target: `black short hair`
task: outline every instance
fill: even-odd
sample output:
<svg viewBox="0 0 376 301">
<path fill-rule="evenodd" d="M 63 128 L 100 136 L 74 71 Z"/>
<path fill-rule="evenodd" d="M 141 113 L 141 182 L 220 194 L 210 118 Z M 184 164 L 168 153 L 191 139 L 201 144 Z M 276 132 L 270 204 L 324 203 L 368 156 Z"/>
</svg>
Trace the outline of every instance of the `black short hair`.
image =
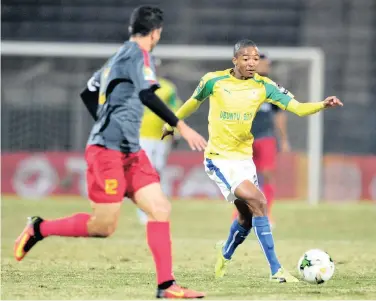
<svg viewBox="0 0 376 301">
<path fill-rule="evenodd" d="M 138 35 L 145 36 L 149 34 L 152 30 L 161 28 L 163 25 L 163 11 L 159 8 L 155 6 L 140 6 L 133 10 L 130 18 L 129 31 L 129 35 Z"/>
<path fill-rule="evenodd" d="M 234 47 L 234 56 L 236 57 L 240 49 L 247 47 L 257 47 L 257 46 L 252 40 L 246 39 L 242 39 L 237 42 Z"/>
</svg>

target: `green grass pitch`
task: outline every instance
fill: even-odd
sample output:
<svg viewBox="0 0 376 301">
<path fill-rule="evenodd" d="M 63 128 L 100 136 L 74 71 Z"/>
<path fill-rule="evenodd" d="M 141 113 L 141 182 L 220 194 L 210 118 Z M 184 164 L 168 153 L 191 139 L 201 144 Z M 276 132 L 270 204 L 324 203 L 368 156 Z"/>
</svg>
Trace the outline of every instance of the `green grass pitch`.
<svg viewBox="0 0 376 301">
<path fill-rule="evenodd" d="M 321 248 L 327 251 L 335 261 L 336 269 L 334 276 L 329 282 L 319 286 L 302 282 L 294 284 L 277 284 L 268 282 L 269 272 L 266 260 L 253 233 L 238 249 L 225 278 L 215 281 L 213 272 L 216 255 L 214 247 L 216 242 L 227 237 L 232 207 L 224 201 L 203 201 L 173 201 L 172 228 L 174 270 L 179 284 L 207 292 L 208 299 L 362 299 L 376 299 L 376 205 L 371 203 L 336 205 L 323 204 L 313 208 L 302 202 L 277 203 L 274 214 L 277 224 L 274 233 L 277 254 L 285 268 L 297 275 L 296 265 L 300 256 L 309 248 Z M 154 265 L 146 243 L 144 227 L 138 224 L 134 205 L 125 201 L 117 233 L 106 239 L 65 238 L 53 237 L 40 242 L 21 263 L 16 262 L 13 256 L 13 242 L 23 228 L 27 216 L 38 214 L 46 218 L 60 217 L 77 212 L 87 212 L 90 208 L 87 201 L 74 199 L 34 201 L 2 197 L 2 261 L 1 265 L 2 299 L 153 299 L 155 295 L 155 282 Z"/>
</svg>

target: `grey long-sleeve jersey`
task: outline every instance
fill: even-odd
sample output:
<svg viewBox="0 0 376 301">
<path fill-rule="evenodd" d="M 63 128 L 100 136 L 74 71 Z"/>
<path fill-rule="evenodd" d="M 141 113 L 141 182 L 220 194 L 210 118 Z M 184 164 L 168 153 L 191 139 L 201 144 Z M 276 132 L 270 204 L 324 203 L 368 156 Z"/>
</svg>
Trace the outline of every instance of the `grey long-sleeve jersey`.
<svg viewBox="0 0 376 301">
<path fill-rule="evenodd" d="M 158 84 L 155 73 L 155 68 L 153 60 L 148 52 L 140 48 L 136 42 L 127 41 L 123 45 L 104 65 L 102 68 L 93 75 L 93 79 L 99 87 L 99 98 L 98 100 L 97 119 L 91 131 L 88 141 L 88 145 L 101 145 L 107 148 L 117 150 L 126 153 L 132 153 L 140 150 L 139 139 L 139 133 L 144 107 L 139 97 L 139 92 Z"/>
</svg>

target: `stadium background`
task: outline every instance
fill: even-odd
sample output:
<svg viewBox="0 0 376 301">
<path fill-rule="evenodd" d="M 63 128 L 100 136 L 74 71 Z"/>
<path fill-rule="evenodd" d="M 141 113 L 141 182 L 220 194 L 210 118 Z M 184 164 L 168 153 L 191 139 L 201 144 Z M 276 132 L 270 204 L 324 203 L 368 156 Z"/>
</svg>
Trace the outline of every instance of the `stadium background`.
<svg viewBox="0 0 376 301">
<path fill-rule="evenodd" d="M 194 1 L 178 0 L 173 1 L 75 0 L 4 0 L 2 4 L 2 40 L 69 42 L 120 43 L 126 39 L 128 17 L 134 6 L 142 4 L 159 4 L 167 14 L 161 44 L 220 45 L 232 46 L 239 38 L 252 38 L 259 46 L 319 47 L 325 52 L 325 95 L 337 95 L 346 104 L 344 109 L 325 112 L 323 145 L 325 156 L 324 161 L 322 199 L 330 201 L 376 200 L 376 99 L 374 94 L 376 77 L 375 48 L 371 46 L 376 44 L 376 5 L 374 0 L 333 0 L 329 1 L 309 0 L 282 0 L 245 1 L 209 0 Z M 91 119 L 80 102 L 78 94 L 93 71 L 103 63 L 104 59 L 26 57 L 2 56 L 2 108 L 1 112 L 2 158 L 2 193 L 34 198 L 58 194 L 85 195 L 85 164 L 82 155 L 91 123 Z M 217 199 L 221 196 L 202 170 L 202 154 L 190 153 L 186 156 L 187 146 L 183 141 L 172 155 L 165 171 L 164 186 L 167 193 L 177 198 L 207 197 Z M 307 122 L 289 114 L 289 129 L 293 152 L 279 157 L 276 199 L 306 199 L 306 156 Z M 229 67 L 230 57 L 228 62 L 164 60 L 158 72 L 174 81 L 183 100 L 188 98 L 202 75 L 208 71 Z M 287 66 L 282 62 L 276 62 L 273 70 L 275 78 L 303 100 L 306 94 L 306 65 Z M 207 136 L 207 103 L 188 122 Z M 72 183 L 62 182 L 69 172 L 75 175 Z"/>
</svg>

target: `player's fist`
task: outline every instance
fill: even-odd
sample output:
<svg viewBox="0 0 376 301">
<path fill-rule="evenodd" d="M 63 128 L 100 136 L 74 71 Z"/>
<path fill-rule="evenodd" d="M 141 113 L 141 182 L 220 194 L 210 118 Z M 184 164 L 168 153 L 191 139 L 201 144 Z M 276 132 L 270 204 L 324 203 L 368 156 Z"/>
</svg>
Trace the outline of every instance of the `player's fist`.
<svg viewBox="0 0 376 301">
<path fill-rule="evenodd" d="M 162 135 L 161 140 L 162 140 L 166 137 L 170 135 L 172 136 L 174 133 L 174 129 L 170 126 L 167 124 L 166 123 L 163 127 L 162 131 Z"/>
<path fill-rule="evenodd" d="M 342 108 L 343 104 L 336 96 L 331 96 L 327 97 L 324 101 L 324 104 L 325 108 L 328 108 L 340 106 L 341 106 Z"/>
<path fill-rule="evenodd" d="M 184 123 L 184 121 L 180 120 L 177 125 L 177 129 L 178 129 L 181 135 L 187 142 L 192 150 L 196 150 L 201 151 L 205 150 L 205 149 L 207 145 L 207 141 L 199 134 L 194 130 Z"/>
</svg>

